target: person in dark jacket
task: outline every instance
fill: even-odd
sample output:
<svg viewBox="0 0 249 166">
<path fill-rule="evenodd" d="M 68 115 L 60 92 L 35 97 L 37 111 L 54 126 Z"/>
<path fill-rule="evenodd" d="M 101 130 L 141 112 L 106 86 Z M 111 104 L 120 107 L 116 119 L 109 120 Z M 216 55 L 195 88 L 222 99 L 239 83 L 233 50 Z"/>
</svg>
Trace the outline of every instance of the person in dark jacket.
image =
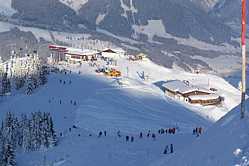
<svg viewBox="0 0 249 166">
<path fill-rule="evenodd" d="M 118 130 L 117 134 L 120 139 L 121 136 L 121 132 L 119 131 Z"/>
<path fill-rule="evenodd" d="M 98 137 L 101 137 L 102 135 L 102 131 L 100 131 Z"/>
<path fill-rule="evenodd" d="M 170 153 L 173 153 L 174 151 L 174 149 L 173 144 L 170 144 Z"/>
<path fill-rule="evenodd" d="M 169 145 L 167 145 L 164 150 L 163 154 L 167 154 L 168 152 L 168 148 L 169 150 L 168 146 Z"/>
<path fill-rule="evenodd" d="M 150 137 L 150 129 L 147 134 L 147 137 Z"/>
<path fill-rule="evenodd" d="M 154 141 L 156 138 L 156 136 L 153 132 L 152 137 Z"/>
<path fill-rule="evenodd" d="M 144 137 L 143 136 L 143 133 L 141 131 L 139 137 L 140 138 Z"/>
</svg>

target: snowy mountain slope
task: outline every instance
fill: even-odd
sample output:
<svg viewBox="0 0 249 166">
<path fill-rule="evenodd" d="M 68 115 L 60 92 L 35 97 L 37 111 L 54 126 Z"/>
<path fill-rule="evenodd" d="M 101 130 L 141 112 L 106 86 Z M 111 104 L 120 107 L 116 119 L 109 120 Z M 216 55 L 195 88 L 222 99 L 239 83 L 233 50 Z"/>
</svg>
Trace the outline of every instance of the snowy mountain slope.
<svg viewBox="0 0 249 166">
<path fill-rule="evenodd" d="M 9 16 L 11 16 L 18 11 L 14 10 L 16 9 L 13 9 L 11 5 L 12 1 L 13 0 L 0 0 L 0 15 Z"/>
<path fill-rule="evenodd" d="M 230 166 L 234 165 L 239 166 L 244 166 L 248 165 L 249 153 L 249 141 L 248 134 L 249 130 L 248 127 L 249 123 L 247 110 L 245 119 L 241 120 L 240 117 L 240 105 L 230 112 L 213 126 L 209 128 L 206 134 L 205 134 L 188 149 L 187 148 L 183 151 L 181 151 L 173 156 L 163 161 L 159 165 L 163 165 L 167 162 L 167 165 L 181 166 L 186 165 L 196 166 L 201 165 L 205 166 L 214 165 L 223 165 Z M 246 106 L 248 109 L 249 103 L 247 99 Z M 152 165 L 157 165 L 156 163 Z"/>
<path fill-rule="evenodd" d="M 221 1 L 219 0 L 189 0 L 191 1 L 199 6 L 203 9 L 208 12 L 208 11 L 212 10 L 215 5 L 219 2 Z"/>
<path fill-rule="evenodd" d="M 59 136 L 61 132 L 60 145 L 56 148 L 29 153 L 17 152 L 18 163 L 22 166 L 27 166 L 40 165 L 45 162 L 51 164 L 56 164 L 64 166 L 80 166 L 85 163 L 90 166 L 95 166 L 108 163 L 111 166 L 122 165 L 136 166 L 141 164 L 145 166 L 155 162 L 162 157 L 162 152 L 166 144 L 173 143 L 177 151 L 184 150 L 197 139 L 192 134 L 192 129 L 199 126 L 203 127 L 204 131 L 213 123 L 232 109 L 239 101 L 239 91 L 222 79 L 216 76 L 205 74 L 193 74 L 177 70 L 168 69 L 155 64 L 148 60 L 137 62 L 129 62 L 125 57 L 118 60 L 116 68 L 122 71 L 123 75 L 122 80 L 113 79 L 95 73 L 95 68 L 89 66 L 86 62 L 82 66 L 74 65 L 59 65 L 58 68 L 71 70 L 72 74 L 59 73 L 50 75 L 48 83 L 43 87 L 30 96 L 18 94 L 1 98 L 0 104 L 1 108 L 0 117 L 4 117 L 6 112 L 11 111 L 18 115 L 35 111 L 50 112 L 55 122 L 56 131 Z M 158 82 L 175 79 L 188 80 L 192 83 L 198 85 L 207 86 L 208 77 L 210 87 L 218 89 L 217 93 L 225 98 L 224 103 L 222 107 L 204 107 L 196 105 L 190 105 L 165 96 L 163 92 L 158 86 Z M 165 128 L 174 127 L 178 128 L 176 135 L 157 135 L 156 142 L 149 138 L 143 139 L 139 141 L 138 134 L 140 131 L 147 132 L 149 131 L 157 133 L 158 128 Z M 119 129 L 123 135 L 133 135 L 136 143 L 132 144 L 125 142 L 124 137 L 119 139 L 116 134 Z M 108 137 L 101 139 L 96 138 L 96 134 L 101 130 L 108 130 Z M 143 71 L 150 76 L 148 81 L 143 81 L 138 75 Z M 77 125 L 77 129 L 69 130 L 73 125 Z M 118 83 L 119 81 L 126 82 L 122 86 Z M 29 162 L 26 158 L 32 158 Z M 92 133 L 92 137 L 87 136 Z"/>
<path fill-rule="evenodd" d="M 160 64 L 163 62 L 166 62 L 162 64 L 168 67 L 172 67 L 179 66 L 185 69 L 183 64 L 189 68 L 194 68 L 198 65 L 203 66 L 210 67 L 210 70 L 216 71 L 219 74 L 221 74 L 237 70 L 240 64 L 240 60 L 238 56 L 239 49 L 229 44 L 224 44 L 220 46 L 203 42 L 192 37 L 190 37 L 187 39 L 176 37 L 165 32 L 164 28 L 162 26 L 158 26 L 161 21 L 152 21 L 151 25 L 145 26 L 133 26 L 137 33 L 146 34 L 152 38 L 157 34 L 163 35 L 165 37 L 171 40 L 175 40 L 174 45 L 170 44 L 167 44 L 167 47 L 173 47 L 171 48 L 167 48 L 160 42 L 156 42 L 151 39 L 153 47 L 144 50 L 140 50 L 148 44 L 128 38 L 117 36 L 102 29 L 97 29 L 98 34 L 96 33 L 84 32 L 86 33 L 75 33 L 56 31 L 52 31 L 44 29 L 32 27 L 14 25 L 9 23 L 4 22 L 0 22 L 0 38 L 2 41 L 2 49 L 0 45 L 0 47 L 4 55 L 7 53 L 9 53 L 12 48 L 8 47 L 10 43 L 6 42 L 8 39 L 5 38 L 1 39 L 1 34 L 8 32 L 15 27 L 18 27 L 21 31 L 28 32 L 32 32 L 36 38 L 38 42 L 43 39 L 49 42 L 53 42 L 58 41 L 71 46 L 76 47 L 85 47 L 89 48 L 90 46 L 99 48 L 99 45 L 103 45 L 103 47 L 109 47 L 113 45 L 119 45 L 133 54 L 134 51 L 138 52 L 143 51 L 149 51 L 148 55 L 149 55 L 152 60 Z M 159 43 L 161 49 L 155 49 L 154 44 L 156 44 Z M 109 37 L 111 41 L 106 41 L 106 38 L 99 37 L 100 35 Z M 158 27 L 158 31 L 153 31 L 154 27 Z M 42 48 L 44 48 L 46 44 L 42 44 Z M 189 54 L 187 50 L 191 51 L 193 53 Z M 226 60 L 226 64 L 224 66 L 224 59 Z M 183 54 L 188 54 L 184 56 L 180 55 L 183 53 Z M 140 31 L 142 27 L 144 30 Z"/>
<path fill-rule="evenodd" d="M 60 0 L 61 3 L 62 1 L 62 3 L 67 5 L 71 8 L 75 10 L 77 13 L 78 11 L 82 6 L 88 2 L 88 0 Z"/>
</svg>

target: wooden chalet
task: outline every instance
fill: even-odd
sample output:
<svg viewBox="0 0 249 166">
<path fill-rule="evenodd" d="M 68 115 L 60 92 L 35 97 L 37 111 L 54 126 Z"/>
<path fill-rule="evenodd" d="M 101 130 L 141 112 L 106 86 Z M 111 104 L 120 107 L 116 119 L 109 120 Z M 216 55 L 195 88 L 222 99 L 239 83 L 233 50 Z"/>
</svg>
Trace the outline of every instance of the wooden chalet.
<svg viewBox="0 0 249 166">
<path fill-rule="evenodd" d="M 222 99 L 219 95 L 215 94 L 213 91 L 200 87 L 192 85 L 191 85 L 187 82 L 182 81 L 178 80 L 171 80 L 173 81 L 169 81 L 163 84 L 163 87 L 166 95 L 192 104 L 211 105 L 218 105 L 221 103 Z"/>
<path fill-rule="evenodd" d="M 101 54 L 102 58 L 107 59 L 118 59 L 124 56 L 125 55 L 125 51 L 123 49 L 119 48 L 114 48 L 116 49 L 112 48 L 105 48 L 107 49 L 103 49 L 101 52 Z"/>
</svg>

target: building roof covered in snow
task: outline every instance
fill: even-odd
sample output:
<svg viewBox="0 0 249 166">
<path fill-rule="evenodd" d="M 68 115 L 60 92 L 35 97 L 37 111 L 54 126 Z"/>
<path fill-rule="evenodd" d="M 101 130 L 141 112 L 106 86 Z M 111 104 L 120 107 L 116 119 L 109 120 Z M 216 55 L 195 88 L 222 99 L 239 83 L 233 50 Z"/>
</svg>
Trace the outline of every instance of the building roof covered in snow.
<svg viewBox="0 0 249 166">
<path fill-rule="evenodd" d="M 220 98 L 220 96 L 216 94 L 210 94 L 208 95 L 192 95 L 188 96 L 190 100 L 203 100 L 201 101 L 210 100 L 215 100 Z"/>
<path fill-rule="evenodd" d="M 101 51 L 103 52 L 110 52 L 120 54 L 125 54 L 125 50 L 124 50 L 121 48 L 106 48 Z"/>
<path fill-rule="evenodd" d="M 67 53 L 65 54 L 74 55 L 94 55 L 98 53 L 98 52 L 94 50 L 84 49 L 71 48 L 67 48 Z"/>
<path fill-rule="evenodd" d="M 191 93 L 189 92 L 199 91 L 212 94 L 213 92 L 207 89 L 200 87 L 192 85 L 191 85 L 187 82 L 186 82 L 179 80 L 172 80 L 170 81 L 169 81 L 163 84 L 162 86 L 167 89 L 174 92 L 178 92 L 182 94 Z"/>
</svg>

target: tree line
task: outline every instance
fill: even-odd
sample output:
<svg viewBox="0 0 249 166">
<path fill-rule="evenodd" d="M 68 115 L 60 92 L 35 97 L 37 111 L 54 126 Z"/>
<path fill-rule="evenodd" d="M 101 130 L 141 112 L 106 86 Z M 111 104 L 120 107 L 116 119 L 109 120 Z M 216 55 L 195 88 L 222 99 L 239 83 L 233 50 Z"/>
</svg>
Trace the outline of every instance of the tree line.
<svg viewBox="0 0 249 166">
<path fill-rule="evenodd" d="M 45 85 L 47 82 L 47 75 L 49 74 L 48 70 L 46 66 L 40 66 L 37 72 L 31 74 L 27 73 L 23 75 L 19 76 L 9 77 L 7 72 L 3 73 L 1 78 L 2 78 L 0 82 L 0 96 L 4 96 L 9 94 L 14 90 L 12 89 L 19 90 L 23 89 L 24 91 L 27 95 L 31 95 L 34 91 L 34 90 L 40 86 Z"/>
<path fill-rule="evenodd" d="M 12 113 L 7 113 L 5 118 L 2 122 L 0 130 L 0 166 L 16 166 L 15 152 L 18 150 L 21 151 L 28 152 L 32 151 L 36 151 L 42 148 L 48 148 L 53 147 L 57 145 L 58 141 L 54 127 L 54 123 L 50 113 L 35 112 L 30 115 L 22 114 L 19 118 Z"/>
</svg>

